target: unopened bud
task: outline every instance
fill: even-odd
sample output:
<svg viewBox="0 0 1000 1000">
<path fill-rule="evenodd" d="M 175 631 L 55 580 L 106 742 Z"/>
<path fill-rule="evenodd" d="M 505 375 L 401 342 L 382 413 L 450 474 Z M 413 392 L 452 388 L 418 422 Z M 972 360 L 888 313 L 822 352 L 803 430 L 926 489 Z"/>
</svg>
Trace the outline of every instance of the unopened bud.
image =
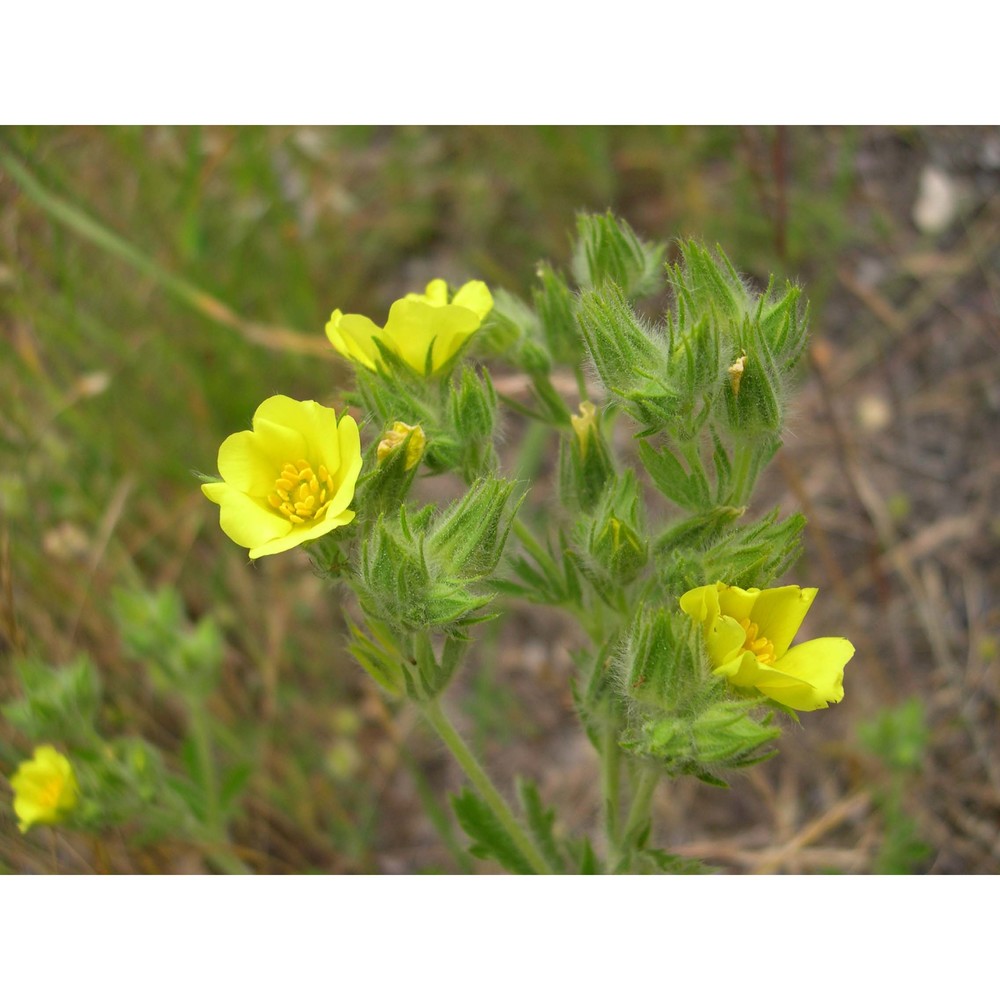
<svg viewBox="0 0 1000 1000">
<path fill-rule="evenodd" d="M 387 460 L 393 452 L 405 444 L 406 448 L 405 467 L 406 472 L 412 469 L 421 461 L 426 445 L 426 437 L 420 425 L 412 426 L 400 421 L 395 421 L 390 430 L 386 432 L 377 447 L 377 461 L 381 463 Z"/>
<path fill-rule="evenodd" d="M 587 452 L 589 439 L 597 430 L 597 416 L 596 409 L 593 403 L 585 400 L 579 404 L 579 415 L 571 415 L 570 420 L 580 448 L 581 453 L 584 457 Z"/>
</svg>

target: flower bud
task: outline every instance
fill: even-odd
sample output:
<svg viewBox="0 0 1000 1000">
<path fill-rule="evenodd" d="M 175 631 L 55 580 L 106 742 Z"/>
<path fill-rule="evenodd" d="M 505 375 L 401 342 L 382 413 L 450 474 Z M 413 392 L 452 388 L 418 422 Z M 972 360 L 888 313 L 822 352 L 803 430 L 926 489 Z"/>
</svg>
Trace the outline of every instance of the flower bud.
<svg viewBox="0 0 1000 1000">
<path fill-rule="evenodd" d="M 570 416 L 573 435 L 572 440 L 562 439 L 560 451 L 559 476 L 560 493 L 563 504 L 571 508 L 577 507 L 585 512 L 591 512 L 598 502 L 605 488 L 615 475 L 615 468 L 606 442 L 601 432 L 598 411 L 592 402 L 586 400 L 580 403 L 579 414 Z"/>
<path fill-rule="evenodd" d="M 400 421 L 395 421 L 390 430 L 385 433 L 377 447 L 377 460 L 381 465 L 391 456 L 393 452 L 405 445 L 404 471 L 410 471 L 418 465 L 426 447 L 426 437 L 420 425 L 410 425 Z"/>
</svg>

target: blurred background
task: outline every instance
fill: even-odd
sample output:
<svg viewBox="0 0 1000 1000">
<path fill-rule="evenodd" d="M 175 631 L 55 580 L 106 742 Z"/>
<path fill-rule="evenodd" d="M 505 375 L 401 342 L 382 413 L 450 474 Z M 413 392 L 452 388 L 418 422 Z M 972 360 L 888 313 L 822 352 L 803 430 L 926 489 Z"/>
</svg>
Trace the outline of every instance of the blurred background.
<svg viewBox="0 0 1000 1000">
<path fill-rule="evenodd" d="M 180 773 L 190 755 L 179 709 L 123 647 L 112 609 L 114 591 L 168 588 L 193 622 L 211 614 L 224 635 L 221 682 L 211 702 L 220 755 L 244 772 L 228 826 L 235 854 L 258 872 L 469 872 L 446 801 L 460 779 L 408 712 L 388 705 L 346 653 L 339 597 L 312 575 L 301 551 L 252 564 L 218 529 L 218 510 L 203 499 L 191 470 L 214 473 L 218 443 L 247 424 L 259 401 L 275 392 L 339 405 L 350 377 L 321 332 L 334 307 L 382 319 L 391 300 L 439 275 L 457 283 L 475 277 L 527 297 L 540 259 L 565 269 L 576 212 L 613 210 L 649 240 L 693 236 L 721 245 L 739 269 L 763 286 L 770 272 L 803 283 L 811 303 L 813 337 L 781 452 L 764 477 L 755 506 L 803 510 L 809 519 L 804 557 L 788 579 L 821 589 L 803 635 L 848 635 L 856 645 L 842 705 L 786 723 L 780 754 L 722 791 L 685 778 L 659 790 L 656 845 L 731 872 L 997 872 L 1000 868 L 1000 507 L 1000 130 L 993 128 L 608 127 L 92 128 L 4 128 L 0 136 L 0 701 L 19 695 L 15 663 L 27 655 L 58 667 L 87 654 L 103 679 L 102 731 L 149 740 Z M 571 834 L 591 832 L 600 806 L 595 759 L 573 716 L 568 686 L 575 636 L 569 623 L 515 604 L 504 627 L 484 628 L 476 660 L 448 695 L 463 730 L 505 790 L 518 772 L 533 776 Z M 204 846 L 176 837 L 133 839 L 127 826 L 101 838 L 47 829 L 18 833 L 6 781 L 32 746 L 0 719 L 0 869 L 9 872 L 193 872 L 213 870 Z"/>
</svg>

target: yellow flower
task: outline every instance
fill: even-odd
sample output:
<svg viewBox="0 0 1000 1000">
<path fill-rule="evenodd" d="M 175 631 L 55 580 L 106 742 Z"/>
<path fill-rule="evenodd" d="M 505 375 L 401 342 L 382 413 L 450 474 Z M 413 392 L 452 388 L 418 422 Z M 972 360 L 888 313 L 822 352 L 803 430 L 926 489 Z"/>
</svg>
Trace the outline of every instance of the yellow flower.
<svg viewBox="0 0 1000 1000">
<path fill-rule="evenodd" d="M 395 421 L 390 431 L 386 432 L 378 444 L 376 454 L 379 464 L 384 461 L 409 438 L 406 450 L 405 471 L 409 471 L 418 464 L 424 452 L 426 444 L 426 437 L 420 425 L 412 426 L 400 421 Z"/>
<path fill-rule="evenodd" d="M 334 311 L 326 327 L 326 335 L 338 352 L 374 371 L 381 357 L 376 341 L 420 374 L 436 372 L 459 352 L 493 307 L 493 299 L 486 285 L 480 281 L 471 281 L 462 286 L 450 301 L 446 281 L 436 278 L 428 284 L 423 294 L 411 293 L 393 303 L 385 327 L 381 328 L 365 316 Z"/>
<path fill-rule="evenodd" d="M 19 829 L 25 834 L 35 824 L 58 824 L 76 807 L 79 795 L 78 784 L 70 761 L 50 745 L 36 747 L 32 760 L 21 763 L 10 781 L 15 794 L 14 809 L 19 821 Z"/>
<path fill-rule="evenodd" d="M 345 413 L 338 422 L 335 411 L 314 401 L 298 401 L 279 394 L 264 401 L 253 416 L 253 430 L 231 434 L 219 448 L 218 465 L 223 482 L 203 484 L 202 490 L 209 499 L 220 506 L 220 526 L 235 543 L 249 548 L 250 559 L 282 552 L 351 522 L 356 514 L 349 508 L 362 462 L 359 431 L 355 420 Z"/>
<path fill-rule="evenodd" d="M 846 638 L 818 638 L 789 647 L 817 593 L 817 589 L 788 586 L 764 590 L 753 588 L 746 590 L 721 583 L 691 589 L 679 599 L 682 610 L 703 626 L 706 644 L 716 675 L 725 677 L 735 686 L 756 689 L 764 695 L 795 710 L 808 711 L 822 708 L 842 700 L 844 667 L 856 651 Z"/>
</svg>

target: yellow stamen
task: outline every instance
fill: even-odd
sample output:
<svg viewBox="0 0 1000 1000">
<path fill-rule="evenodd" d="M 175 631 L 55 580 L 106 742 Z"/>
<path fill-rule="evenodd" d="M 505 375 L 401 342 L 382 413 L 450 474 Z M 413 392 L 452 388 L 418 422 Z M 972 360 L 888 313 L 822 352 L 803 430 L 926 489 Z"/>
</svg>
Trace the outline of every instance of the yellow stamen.
<svg viewBox="0 0 1000 1000">
<path fill-rule="evenodd" d="M 325 466 L 321 465 L 317 474 L 308 461 L 299 460 L 293 464 L 286 462 L 275 482 L 275 491 L 267 497 L 268 503 L 295 524 L 301 524 L 308 520 L 321 518 L 335 491 L 333 480 Z"/>
<path fill-rule="evenodd" d="M 746 634 L 746 638 L 742 648 L 752 652 L 761 664 L 772 665 L 775 661 L 774 647 L 773 642 L 765 637 L 759 636 L 759 626 L 745 617 L 739 622 Z"/>
</svg>

